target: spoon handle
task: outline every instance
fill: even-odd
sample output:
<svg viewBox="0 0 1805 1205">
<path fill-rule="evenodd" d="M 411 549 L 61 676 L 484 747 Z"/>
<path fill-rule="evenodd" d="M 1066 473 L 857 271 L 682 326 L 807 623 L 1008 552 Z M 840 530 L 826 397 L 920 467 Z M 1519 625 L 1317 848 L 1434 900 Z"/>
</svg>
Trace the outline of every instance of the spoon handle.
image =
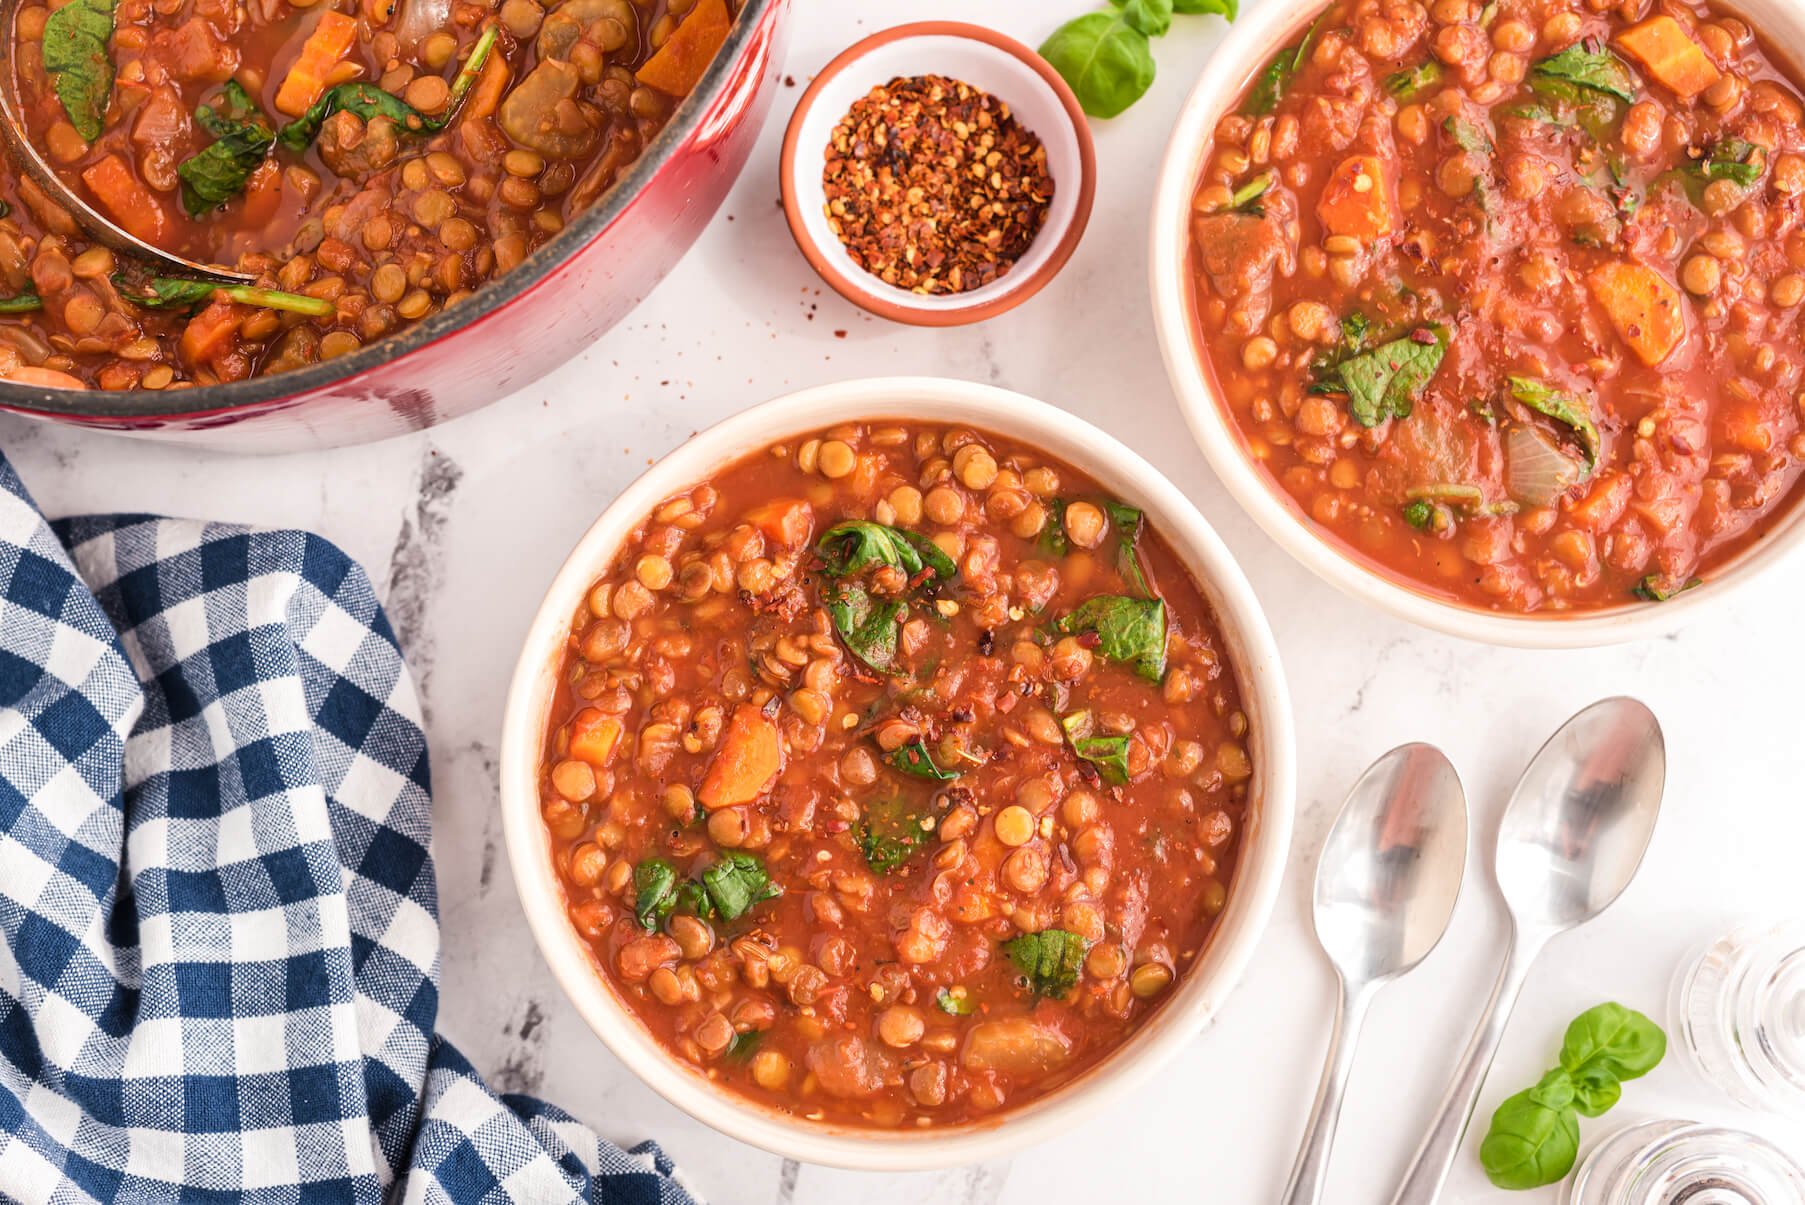
<svg viewBox="0 0 1805 1205">
<path fill-rule="evenodd" d="M 1294 1167 L 1281 1200 L 1282 1205 L 1315 1205 L 1321 1199 L 1338 1118 L 1359 1032 L 1372 994 L 1372 984 L 1365 984 L 1351 994 L 1345 980 L 1339 980 L 1337 1008 L 1323 1072 Z"/>
<path fill-rule="evenodd" d="M 1489 1001 L 1428 1132 L 1417 1151 L 1391 1205 L 1433 1205 L 1438 1200 L 1473 1115 L 1481 1089 L 1492 1064 L 1511 1013 L 1543 941 L 1513 933 L 1512 947 Z"/>
</svg>

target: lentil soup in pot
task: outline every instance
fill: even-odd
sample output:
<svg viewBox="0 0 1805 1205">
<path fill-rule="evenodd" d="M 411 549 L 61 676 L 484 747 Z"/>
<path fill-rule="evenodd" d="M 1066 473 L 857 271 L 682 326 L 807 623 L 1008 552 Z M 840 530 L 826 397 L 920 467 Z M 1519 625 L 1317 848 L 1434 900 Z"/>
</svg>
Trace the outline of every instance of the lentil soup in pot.
<svg viewBox="0 0 1805 1205">
<path fill-rule="evenodd" d="M 572 620 L 539 771 L 539 801 L 571 924 L 592 951 L 600 976 L 671 1057 L 738 1095 L 797 1118 L 842 1125 L 912 1129 L 975 1121 L 1043 1096 L 1102 1061 L 1164 1004 L 1203 948 L 1227 899 L 1247 821 L 1251 731 L 1215 619 L 1195 582 L 1147 517 L 1071 466 L 1006 437 L 938 424 L 879 419 L 810 434 L 756 451 L 660 504 L 635 530 Z"/>
<path fill-rule="evenodd" d="M 69 388 L 166 389 L 238 380 L 342 356 L 457 303 L 519 263 L 607 190 L 664 126 L 725 43 L 739 0 L 74 0 L 26 3 L 16 16 L 12 59 L 28 134 L 65 181 L 96 210 L 141 239 L 178 255 L 232 267 L 256 278 L 250 289 L 166 277 L 90 241 L 33 180 L 9 168 L 0 172 L 0 378 Z"/>
<path fill-rule="evenodd" d="M 1667 0 L 1341 0 L 1305 23 L 1218 123 L 1191 215 L 1195 300 L 1205 358 L 1248 452 L 1321 535 L 1373 569 L 1437 598 L 1498 612 L 1555 614 L 1658 603 L 1697 583 L 1762 536 L 1792 503 L 1805 453 L 1805 351 L 1799 346 L 1805 286 L 1805 130 L 1796 75 L 1749 24 L 1718 5 Z"/>
</svg>

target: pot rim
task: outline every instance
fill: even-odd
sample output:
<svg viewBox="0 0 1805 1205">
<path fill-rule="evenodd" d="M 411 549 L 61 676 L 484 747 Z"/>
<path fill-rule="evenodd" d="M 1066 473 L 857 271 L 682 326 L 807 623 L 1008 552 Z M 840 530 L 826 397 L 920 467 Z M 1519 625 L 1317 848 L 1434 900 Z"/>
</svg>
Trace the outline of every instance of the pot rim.
<svg viewBox="0 0 1805 1205">
<path fill-rule="evenodd" d="M 404 359 L 483 321 L 538 287 L 617 220 L 690 141 L 742 65 L 741 55 L 788 0 L 745 0 L 725 43 L 698 84 L 623 177 L 583 213 L 511 271 L 486 284 L 461 303 L 346 355 L 283 373 L 177 391 L 70 389 L 26 386 L 0 380 L 0 409 L 51 417 L 94 419 L 198 418 L 266 405 L 346 384 L 379 367 Z"/>
<path fill-rule="evenodd" d="M 1295 738 L 1289 697 L 1274 637 L 1251 586 L 1218 536 L 1179 488 L 1116 438 L 1062 409 L 997 387 L 944 378 L 872 378 L 815 387 L 755 406 L 702 432 L 663 457 L 610 503 L 559 569 L 529 627 L 505 704 L 499 771 L 502 818 L 516 890 L 542 956 L 568 999 L 601 1040 L 642 1081 L 679 1109 L 722 1133 L 779 1154 L 810 1162 L 871 1171 L 923 1170 L 995 1158 L 1067 1131 L 1171 1062 L 1216 1013 L 1242 977 L 1261 941 L 1285 876 L 1295 807 Z M 1017 438 L 1073 462 L 1148 510 L 1198 583 L 1235 667 L 1254 734 L 1254 812 L 1220 922 L 1165 1006 L 1099 1063 L 1045 1096 L 992 1119 L 924 1130 L 889 1131 L 809 1123 L 726 1092 L 671 1057 L 616 994 L 570 923 L 539 807 L 539 767 L 550 688 L 575 609 L 630 533 L 661 500 L 757 447 L 856 416 L 904 415 L 917 420 L 969 424 Z"/>
</svg>

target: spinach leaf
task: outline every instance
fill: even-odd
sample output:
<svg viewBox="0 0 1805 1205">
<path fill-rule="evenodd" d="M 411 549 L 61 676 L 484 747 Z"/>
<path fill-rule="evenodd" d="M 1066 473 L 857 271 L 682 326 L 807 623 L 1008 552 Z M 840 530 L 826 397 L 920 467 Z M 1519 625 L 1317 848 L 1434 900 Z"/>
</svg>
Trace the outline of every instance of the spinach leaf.
<svg viewBox="0 0 1805 1205">
<path fill-rule="evenodd" d="M 754 855 L 736 851 L 727 853 L 723 859 L 702 873 L 701 884 L 716 913 L 723 919 L 733 920 L 746 913 L 759 902 L 780 896 L 783 888 L 771 882 L 761 861 Z"/>
<path fill-rule="evenodd" d="M 849 576 L 873 566 L 889 566 L 901 569 L 912 578 L 927 568 L 944 581 L 956 575 L 954 563 L 933 541 L 920 534 L 871 522 L 855 521 L 838 525 L 825 532 L 814 549 L 824 563 L 823 571 L 834 577 Z"/>
<path fill-rule="evenodd" d="M 1141 599 L 1115 595 L 1100 595 L 1087 600 L 1055 624 L 1056 630 L 1064 635 L 1096 633 L 1100 654 L 1113 662 L 1132 663 L 1138 675 L 1155 682 L 1162 681 L 1166 663 L 1166 613 L 1163 601 L 1156 598 Z"/>
<path fill-rule="evenodd" d="M 0 313 L 23 313 L 41 310 L 43 306 L 40 296 L 33 290 L 24 290 L 14 296 L 0 299 Z"/>
<path fill-rule="evenodd" d="M 1664 602 L 1702 583 L 1702 579 L 1694 577 L 1677 586 L 1673 584 L 1674 579 L 1663 574 L 1652 573 L 1645 576 L 1631 591 L 1634 596 L 1644 601 L 1655 602 Z"/>
<path fill-rule="evenodd" d="M 1040 47 L 1039 53 L 1071 86 L 1085 112 L 1099 118 L 1116 117 L 1145 95 L 1154 78 L 1156 67 L 1147 35 L 1113 12 L 1098 12 L 1083 15 L 1058 28 Z"/>
<path fill-rule="evenodd" d="M 1765 154 L 1756 145 L 1741 139 L 1729 138 L 1715 143 L 1702 159 L 1685 164 L 1680 171 L 1700 182 L 1727 179 L 1744 186 L 1754 184 L 1762 174 L 1763 164 L 1757 157 Z"/>
<path fill-rule="evenodd" d="M 743 1033 L 737 1033 L 721 1057 L 734 1062 L 746 1062 L 755 1054 L 763 1040 L 763 1031 L 749 1030 Z"/>
<path fill-rule="evenodd" d="M 936 1006 L 944 1013 L 955 1016 L 970 1016 L 975 1010 L 975 1002 L 964 987 L 942 988 L 937 992 L 935 1000 Z"/>
<path fill-rule="evenodd" d="M 1495 1112 L 1478 1154 L 1489 1180 L 1498 1188 L 1514 1190 L 1530 1189 L 1558 1183 L 1573 1169 L 1579 1146 L 1578 1120 L 1571 1105 L 1573 1088 L 1563 1069 L 1555 1068 L 1537 1086 L 1506 1099 Z"/>
<path fill-rule="evenodd" d="M 1068 501 L 1054 496 L 1045 502 L 1047 518 L 1038 539 L 1038 546 L 1050 555 L 1062 557 L 1069 553 L 1070 545 L 1064 527 L 1064 518 Z"/>
<path fill-rule="evenodd" d="M 678 887 L 675 898 L 675 910 L 692 914 L 705 918 L 713 918 L 717 915 L 714 905 L 701 883 L 693 881 L 686 881 Z"/>
<path fill-rule="evenodd" d="M 957 778 L 962 771 L 955 769 L 943 770 L 935 762 L 929 750 L 920 738 L 915 738 L 885 756 L 886 763 L 903 773 L 916 777 L 931 779 L 937 781 L 950 781 Z"/>
<path fill-rule="evenodd" d="M 1126 786 L 1131 778 L 1127 757 L 1130 742 L 1127 736 L 1101 736 L 1092 734 L 1092 717 L 1088 711 L 1079 711 L 1062 717 L 1060 722 L 1070 746 L 1077 757 L 1095 766 L 1101 778 L 1112 785 Z"/>
<path fill-rule="evenodd" d="M 924 845 L 928 831 L 919 818 L 903 800 L 891 799 L 868 804 L 863 817 L 854 824 L 852 832 L 870 868 L 880 874 L 886 874 L 904 864 Z"/>
<path fill-rule="evenodd" d="M 677 873 L 669 862 L 661 858 L 652 858 L 640 862 L 634 871 L 633 879 L 635 890 L 635 915 L 643 928 L 654 932 L 676 907 L 678 890 Z"/>
<path fill-rule="evenodd" d="M 896 653 L 899 628 L 906 606 L 898 599 L 876 602 L 864 588 L 855 583 L 836 583 L 824 591 L 824 598 L 837 632 L 850 651 L 870 668 L 886 675 L 892 671 Z"/>
<path fill-rule="evenodd" d="M 93 143 L 102 132 L 116 74 L 107 47 L 114 30 L 116 0 L 73 0 L 50 14 L 44 24 L 41 46 L 43 66 L 70 122 L 86 141 Z"/>
<path fill-rule="evenodd" d="M 1665 1032 L 1644 1014 L 1615 1003 L 1605 1003 L 1588 1010 L 1573 1021 L 1567 1030 L 1559 1056 L 1560 1065 L 1579 1083 L 1606 1080 L 1619 1082 L 1641 1077 L 1655 1068 L 1664 1059 L 1667 1043 Z"/>
<path fill-rule="evenodd" d="M 276 136 L 244 89 L 234 79 L 225 84 L 217 108 L 203 103 L 196 109 L 196 122 L 216 140 L 178 165 L 177 172 L 182 182 L 182 203 L 189 214 L 196 217 L 218 207 L 242 191 L 251 174 L 262 164 Z"/>
<path fill-rule="evenodd" d="M 1142 595 L 1150 598 L 1154 596 L 1141 565 L 1138 550 L 1138 543 L 1144 529 L 1144 513 L 1138 508 L 1113 500 L 1103 502 L 1103 508 L 1118 537 L 1118 562 L 1120 570 Z"/>
<path fill-rule="evenodd" d="M 417 133 L 429 130 L 426 118 L 416 109 L 399 98 L 369 83 L 350 82 L 329 87 L 309 108 L 284 127 L 277 136 L 277 141 L 285 148 L 296 153 L 305 151 L 328 118 L 341 111 L 352 113 L 367 122 L 379 117 L 388 117 L 405 131 Z"/>
<path fill-rule="evenodd" d="M 1373 427 L 1388 418 L 1408 418 L 1415 399 L 1439 367 L 1447 346 L 1445 330 L 1424 328 L 1343 361 L 1336 369 L 1342 389 L 1348 394 L 1350 415 L 1362 426 Z"/>
<path fill-rule="evenodd" d="M 1440 63 L 1432 58 L 1416 67 L 1389 74 L 1384 81 L 1384 86 L 1391 95 L 1403 101 L 1413 101 L 1441 80 L 1442 70 Z"/>
<path fill-rule="evenodd" d="M 1028 986 L 1037 995 L 1058 998 L 1066 996 L 1076 984 L 1088 944 L 1076 934 L 1058 928 L 1049 928 L 1036 933 L 1022 934 L 1003 944 L 1003 950 L 1028 979 Z"/>
<path fill-rule="evenodd" d="M 1326 11 L 1311 24 L 1298 44 L 1280 51 L 1257 78 L 1245 111 L 1251 115 L 1260 116 L 1272 113 L 1284 95 L 1292 79 L 1307 60 L 1322 22 L 1326 16 Z"/>
<path fill-rule="evenodd" d="M 1636 80 L 1628 66 L 1612 52 L 1595 43 L 1574 44 L 1556 55 L 1538 61 L 1531 66 L 1532 87 L 1551 95 L 1570 95 L 1569 89 L 1597 92 L 1628 102 L 1636 99 Z M 1568 86 L 1549 89 L 1550 84 Z"/>
<path fill-rule="evenodd" d="M 1494 154 L 1495 148 L 1489 133 L 1474 121 L 1456 115 L 1444 119 L 1443 127 L 1458 148 L 1468 153 L 1489 157 Z"/>
<path fill-rule="evenodd" d="M 1585 403 L 1534 379 L 1512 376 L 1507 378 L 1512 397 L 1534 410 L 1569 427 L 1579 439 L 1587 461 L 1588 469 L 1595 468 L 1601 448 L 1601 437 Z"/>
<path fill-rule="evenodd" d="M 1112 5 L 1122 10 L 1123 19 L 1132 27 L 1148 38 L 1161 37 L 1169 31 L 1174 11 L 1173 0 L 1111 0 Z"/>
</svg>

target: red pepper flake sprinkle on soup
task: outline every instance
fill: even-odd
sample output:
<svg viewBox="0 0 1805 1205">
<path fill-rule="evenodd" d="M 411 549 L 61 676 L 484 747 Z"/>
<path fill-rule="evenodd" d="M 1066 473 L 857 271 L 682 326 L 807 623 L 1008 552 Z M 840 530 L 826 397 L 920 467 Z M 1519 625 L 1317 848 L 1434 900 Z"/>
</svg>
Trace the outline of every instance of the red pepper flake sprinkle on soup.
<svg viewBox="0 0 1805 1205">
<path fill-rule="evenodd" d="M 1662 0 L 1650 7 L 1555 0 L 1437 0 L 1432 4 L 1348 0 L 1323 10 L 1265 67 L 1217 130 L 1193 213 L 1195 289 L 1207 354 L 1248 450 L 1325 535 L 1419 591 L 1502 612 L 1569 612 L 1668 599 L 1748 545 L 1791 500 L 1805 453 L 1799 304 L 1805 299 L 1805 131 L 1794 77 L 1747 23 L 1714 5 Z"/>
<path fill-rule="evenodd" d="M 887 283 L 921 294 L 959 294 L 985 286 L 1004 275 L 1026 252 L 1045 222 L 1055 187 L 1040 138 L 1019 124 L 1003 101 L 962 81 L 932 75 L 890 81 L 857 100 L 832 134 L 823 177 L 828 223 L 858 265 Z"/>
<path fill-rule="evenodd" d="M 634 533 L 573 620 L 540 776 L 543 813 L 574 924 L 609 984 L 670 1054 L 734 1092 L 807 1119 L 882 1127 L 950 1124 L 994 1114 L 1055 1089 L 1109 1054 L 1158 1009 L 1204 945 L 1227 896 L 1246 819 L 1250 732 L 1214 621 L 1196 585 L 1146 517 L 1073 468 L 1016 442 L 971 430 L 884 421 L 836 428 L 755 453 L 658 506 Z"/>
</svg>

